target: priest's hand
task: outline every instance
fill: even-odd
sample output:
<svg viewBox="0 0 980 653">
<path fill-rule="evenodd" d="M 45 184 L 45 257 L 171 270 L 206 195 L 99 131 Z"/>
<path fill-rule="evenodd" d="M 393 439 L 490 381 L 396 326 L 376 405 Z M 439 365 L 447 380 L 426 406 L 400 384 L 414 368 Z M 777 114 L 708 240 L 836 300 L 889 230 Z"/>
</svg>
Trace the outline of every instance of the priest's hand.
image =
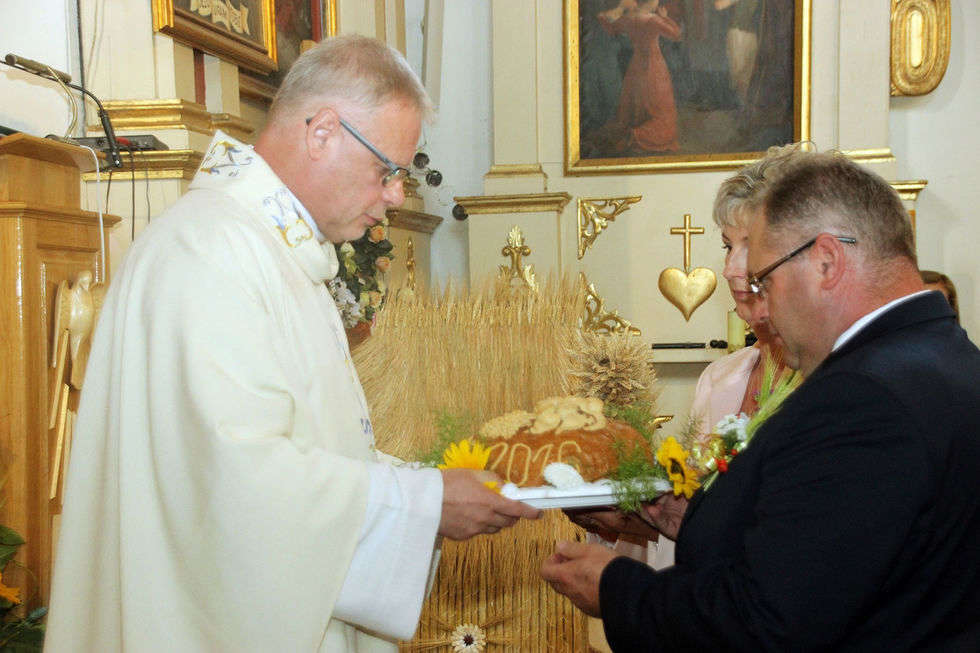
<svg viewBox="0 0 980 653">
<path fill-rule="evenodd" d="M 491 472 L 455 468 L 442 470 L 443 480 L 443 493 L 442 516 L 438 533 L 453 540 L 464 540 L 480 534 L 496 533 L 503 528 L 511 526 L 521 518 L 537 519 L 542 512 L 523 503 L 506 498 L 486 487 L 485 482 L 493 481 L 500 483 L 500 478 Z"/>
<path fill-rule="evenodd" d="M 551 585 L 553 589 L 569 598 L 573 604 L 589 616 L 601 618 L 599 599 L 599 583 L 604 568 L 618 555 L 604 546 L 569 542 L 559 542 L 556 553 L 543 562 L 540 573 L 543 579 Z"/>
</svg>

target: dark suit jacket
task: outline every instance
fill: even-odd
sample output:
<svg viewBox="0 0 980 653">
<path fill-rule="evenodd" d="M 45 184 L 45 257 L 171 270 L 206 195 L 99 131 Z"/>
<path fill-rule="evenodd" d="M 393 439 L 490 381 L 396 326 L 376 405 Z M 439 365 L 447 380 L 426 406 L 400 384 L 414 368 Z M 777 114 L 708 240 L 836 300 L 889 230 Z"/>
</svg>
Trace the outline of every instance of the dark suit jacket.
<svg viewBox="0 0 980 653">
<path fill-rule="evenodd" d="M 980 651 L 980 353 L 956 322 L 941 293 L 933 292 L 913 298 L 882 314 L 831 355 L 757 432 L 749 447 L 737 456 L 708 491 L 694 494 L 677 539 L 676 566 L 659 573 L 638 562 L 619 557 L 607 566 L 600 581 L 600 603 L 607 638 L 614 651 L 816 650 L 835 651 Z"/>
</svg>

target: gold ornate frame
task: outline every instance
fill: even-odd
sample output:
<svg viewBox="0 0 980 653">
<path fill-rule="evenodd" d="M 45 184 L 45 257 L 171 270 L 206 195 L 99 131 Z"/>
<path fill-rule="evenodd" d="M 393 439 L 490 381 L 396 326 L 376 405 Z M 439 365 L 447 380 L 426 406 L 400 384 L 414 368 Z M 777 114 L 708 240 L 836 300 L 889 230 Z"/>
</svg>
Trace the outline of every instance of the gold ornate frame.
<svg viewBox="0 0 980 653">
<path fill-rule="evenodd" d="M 167 34 L 177 40 L 254 71 L 265 74 L 277 69 L 274 0 L 258 0 L 259 15 L 256 21 L 262 33 L 249 38 L 231 28 L 226 28 L 214 19 L 213 7 L 220 6 L 225 10 L 240 11 L 243 5 L 247 8 L 253 6 L 239 0 L 212 0 L 205 6 L 212 8 L 211 19 L 175 5 L 175 0 L 152 0 L 154 30 Z M 230 26 L 231 22 L 226 20 L 224 22 Z"/>
<path fill-rule="evenodd" d="M 656 155 L 644 157 L 582 159 L 580 150 L 579 77 L 580 52 L 579 35 L 579 0 L 564 0 L 564 87 L 565 109 L 565 152 L 564 167 L 566 175 L 577 175 L 623 173 L 666 172 L 697 170 L 733 169 L 760 157 L 762 152 L 722 152 L 707 154 Z M 810 136 L 811 0 L 794 0 L 794 108 L 793 115 L 794 141 L 808 140 Z"/>
</svg>

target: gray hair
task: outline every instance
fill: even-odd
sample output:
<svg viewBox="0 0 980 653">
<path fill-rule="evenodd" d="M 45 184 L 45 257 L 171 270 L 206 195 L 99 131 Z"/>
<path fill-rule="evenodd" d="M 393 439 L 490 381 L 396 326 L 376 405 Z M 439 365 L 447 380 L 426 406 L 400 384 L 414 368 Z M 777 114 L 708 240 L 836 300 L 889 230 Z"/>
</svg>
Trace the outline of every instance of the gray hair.
<svg viewBox="0 0 980 653">
<path fill-rule="evenodd" d="M 406 100 L 415 105 L 425 119 L 429 119 L 433 111 L 433 106 L 420 80 L 401 54 L 382 42 L 372 38 L 352 34 L 328 38 L 306 51 L 295 61 L 281 84 L 268 113 L 271 121 L 283 114 L 303 108 L 304 104 L 315 98 L 348 101 L 368 111 L 373 111 L 393 100 Z"/>
<path fill-rule="evenodd" d="M 748 211 L 757 207 L 763 193 L 769 182 L 778 175 L 778 170 L 801 155 L 805 142 L 770 147 L 762 158 L 742 168 L 734 175 L 723 182 L 717 192 L 713 207 L 713 221 L 720 227 L 731 227 L 743 222 Z"/>
<path fill-rule="evenodd" d="M 807 153 L 794 159 L 790 165 L 781 167 L 778 178 L 770 183 L 762 202 L 768 232 L 777 238 L 791 232 L 794 237 L 801 236 L 811 237 L 821 232 L 854 237 L 871 264 L 901 257 L 915 263 L 914 236 L 910 219 L 896 191 L 881 177 L 857 164 L 839 152 Z"/>
</svg>

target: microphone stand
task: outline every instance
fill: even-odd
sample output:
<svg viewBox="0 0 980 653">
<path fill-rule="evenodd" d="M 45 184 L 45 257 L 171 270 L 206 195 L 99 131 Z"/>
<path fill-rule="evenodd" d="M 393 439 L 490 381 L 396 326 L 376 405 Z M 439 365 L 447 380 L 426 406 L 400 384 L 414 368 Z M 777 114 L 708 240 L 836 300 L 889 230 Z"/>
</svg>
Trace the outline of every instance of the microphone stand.
<svg viewBox="0 0 980 653">
<path fill-rule="evenodd" d="M 79 91 L 93 100 L 98 108 L 98 113 L 109 147 L 110 160 L 115 168 L 122 168 L 122 161 L 117 141 L 108 115 L 99 98 L 83 87 L 67 81 L 63 78 L 55 79 L 45 70 L 37 70 L 21 65 L 17 65 L 18 60 L 9 55 L 5 63 L 19 70 L 30 73 L 48 80 L 62 83 L 66 86 Z"/>
<path fill-rule="evenodd" d="M 99 118 L 109 146 L 111 160 L 114 167 L 119 168 L 123 167 L 120 152 L 113 128 L 107 113 L 100 100 L 93 94 L 81 86 L 71 83 L 66 83 L 66 86 L 78 90 L 92 99 L 97 104 Z"/>
</svg>

